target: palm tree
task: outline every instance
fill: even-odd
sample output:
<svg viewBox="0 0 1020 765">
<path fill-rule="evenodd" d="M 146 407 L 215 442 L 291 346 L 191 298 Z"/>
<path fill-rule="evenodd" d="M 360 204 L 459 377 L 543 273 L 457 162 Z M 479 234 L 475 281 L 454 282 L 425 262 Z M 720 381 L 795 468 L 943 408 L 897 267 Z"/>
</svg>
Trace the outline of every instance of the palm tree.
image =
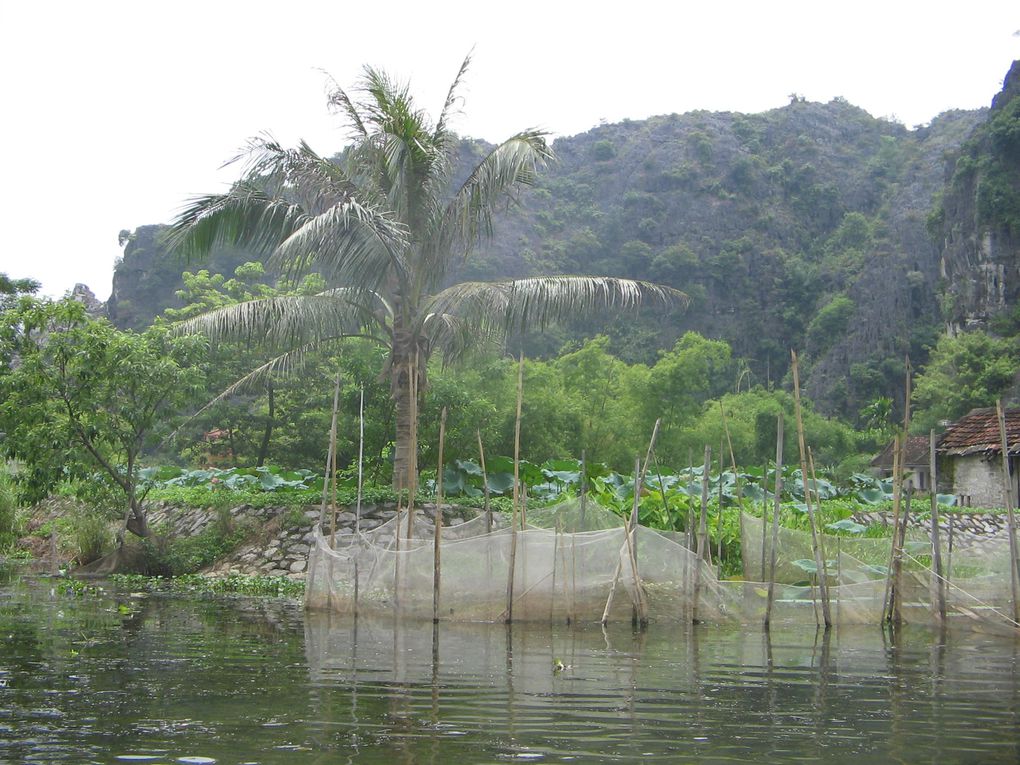
<svg viewBox="0 0 1020 765">
<path fill-rule="evenodd" d="M 356 336 L 371 338 L 388 348 L 388 371 L 396 412 L 394 486 L 411 487 L 417 472 L 413 392 L 426 390 L 426 362 L 437 351 L 450 361 L 473 345 L 562 319 L 605 309 L 631 309 L 648 300 L 669 306 L 687 301 L 681 292 L 649 283 L 605 277 L 562 276 L 446 285 L 450 268 L 470 255 L 474 246 L 492 231 L 492 216 L 500 202 L 511 202 L 553 156 L 542 131 L 526 129 L 493 148 L 455 189 L 450 177 L 456 137 L 449 129 L 449 119 L 458 99 L 457 90 L 471 57 L 460 66 L 435 125 L 413 102 L 406 86 L 395 83 L 383 72 L 367 66 L 355 100 L 337 85 L 328 98 L 350 127 L 353 141 L 336 160 L 320 157 L 303 141 L 297 149 L 285 149 L 269 137 L 254 139 L 233 162 L 245 160 L 242 177 L 227 193 L 194 198 L 173 223 L 171 241 L 175 249 L 189 256 L 203 255 L 220 243 L 273 250 L 273 261 L 292 276 L 316 268 L 335 288 L 311 297 L 281 297 L 249 301 L 187 321 L 184 328 L 217 337 L 256 338 L 286 351 L 242 380 L 247 384 L 288 365 L 315 344 Z"/>
</svg>

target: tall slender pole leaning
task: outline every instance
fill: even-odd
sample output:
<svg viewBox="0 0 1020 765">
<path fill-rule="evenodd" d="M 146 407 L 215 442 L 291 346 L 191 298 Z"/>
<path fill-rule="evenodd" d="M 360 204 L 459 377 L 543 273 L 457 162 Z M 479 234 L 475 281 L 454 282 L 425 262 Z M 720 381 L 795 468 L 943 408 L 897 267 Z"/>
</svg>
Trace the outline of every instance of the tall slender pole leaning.
<svg viewBox="0 0 1020 765">
<path fill-rule="evenodd" d="M 933 570 L 932 583 L 933 610 L 939 624 L 944 624 L 946 619 L 946 596 L 941 557 L 940 525 L 938 504 L 937 483 L 936 444 L 935 431 L 931 430 L 929 436 L 929 465 L 930 479 L 929 483 L 930 497 L 932 557 Z"/>
<path fill-rule="evenodd" d="M 763 499 L 762 506 L 762 529 L 761 552 L 761 570 L 760 581 L 765 582 L 767 574 L 767 539 L 769 514 L 768 511 L 768 483 L 767 479 L 768 463 L 767 458 L 763 467 L 762 478 Z"/>
<path fill-rule="evenodd" d="M 823 620 L 826 627 L 831 627 L 832 623 L 829 605 L 826 563 L 823 557 L 814 509 L 808 488 L 808 478 L 807 457 L 800 394 L 798 361 L 796 351 L 791 351 L 795 398 L 795 409 L 800 457 L 802 481 L 812 537 L 812 544 L 816 568 L 818 574 Z"/>
<path fill-rule="evenodd" d="M 1002 454 L 1002 479 L 1007 512 L 1007 522 L 1009 538 L 1010 572 L 1012 605 L 1014 622 L 1020 624 L 1020 573 L 1017 546 L 1013 495 L 1009 471 L 1008 443 L 1005 417 L 1000 398 L 996 402 Z"/>
<path fill-rule="evenodd" d="M 359 412 L 359 438 L 358 461 L 358 478 L 355 517 L 355 542 L 357 549 L 354 558 L 354 613 L 357 617 L 360 590 L 359 573 L 360 534 L 363 491 L 363 466 L 364 444 L 364 387 L 362 386 L 360 391 Z M 397 520 L 395 530 L 399 537 L 399 520 Z"/>
<path fill-rule="evenodd" d="M 418 438 L 418 362 L 419 358 L 416 351 L 414 363 L 408 362 L 408 374 L 409 378 L 411 434 L 410 438 L 411 448 L 417 450 Z M 410 471 L 407 476 L 408 499 L 407 504 L 407 536 L 408 542 L 412 538 L 414 526 L 414 504 L 417 488 L 417 475 L 415 471 Z M 414 463 L 417 466 L 416 452 Z"/>
<path fill-rule="evenodd" d="M 480 433 L 480 430 L 476 430 L 480 457 L 480 465 L 482 472 L 483 491 L 484 497 L 483 511 L 485 516 L 486 529 L 486 533 L 491 533 L 492 529 L 492 513 L 490 501 L 490 492 L 488 484 L 484 448 Z"/>
<path fill-rule="evenodd" d="M 701 501 L 700 516 L 697 537 L 697 550 L 696 557 L 693 562 L 694 566 L 693 578 L 693 592 L 691 606 L 692 623 L 698 623 L 698 608 L 700 595 L 701 571 L 706 551 L 708 487 L 708 476 L 711 464 L 711 447 L 706 444 L 705 449 L 701 488 Z"/>
<path fill-rule="evenodd" d="M 901 473 L 905 473 L 906 445 L 910 426 L 911 412 L 911 369 L 909 357 L 905 357 L 905 382 L 904 415 L 902 432 L 894 458 L 894 468 L 898 464 L 898 468 L 894 469 L 894 528 L 892 562 L 886 600 L 885 611 L 886 620 L 892 619 L 896 624 L 900 624 L 901 614 L 898 602 L 901 598 L 903 545 L 905 538 L 905 530 L 902 535 L 898 532 L 901 522 L 902 488 L 902 478 Z"/>
<path fill-rule="evenodd" d="M 433 597 L 433 623 L 437 624 L 439 620 L 439 604 L 441 580 L 441 534 L 443 522 L 442 512 L 445 434 L 447 413 L 448 408 L 444 407 L 441 412 L 438 463 L 436 481 L 436 503 L 434 515 L 434 574 Z"/>
<path fill-rule="evenodd" d="M 330 475 L 331 498 L 330 502 L 331 510 L 331 523 L 330 548 L 335 549 L 336 518 L 337 514 L 336 499 L 337 446 L 337 423 L 339 402 L 340 376 L 338 372 L 336 379 L 334 402 L 335 407 L 333 415 L 330 438 L 331 438 L 330 449 L 331 460 L 329 477 Z"/>
<path fill-rule="evenodd" d="M 894 570 L 896 555 L 896 547 L 901 511 L 901 483 L 899 479 L 901 468 L 901 437 L 897 434 L 894 438 L 893 455 L 893 530 L 888 563 L 883 605 L 882 622 L 888 621 L 892 612 L 891 606 L 894 595 Z"/>
<path fill-rule="evenodd" d="M 324 472 L 324 479 L 319 521 L 320 527 L 325 523 L 326 511 L 329 494 L 329 484 L 330 468 L 333 463 L 333 456 L 335 448 L 340 388 L 340 377 L 337 373 L 334 389 L 332 408 L 332 415 L 327 456 Z"/>
<path fill-rule="evenodd" d="M 775 478 L 774 483 L 774 503 L 772 521 L 772 533 L 766 610 L 764 620 L 764 627 L 769 627 L 775 590 L 779 525 L 779 519 L 781 502 L 784 442 L 784 417 L 781 411 L 778 416 Z"/>
<path fill-rule="evenodd" d="M 519 472 L 520 432 L 522 405 L 524 357 L 521 352 L 519 361 L 515 426 L 514 457 L 514 473 L 510 548 L 507 590 L 507 603 L 505 613 L 505 623 L 512 623 L 514 586 L 517 540 L 517 526 L 519 495 Z"/>
<path fill-rule="evenodd" d="M 575 532 L 585 530 L 585 520 L 587 500 L 588 479 L 587 474 L 586 450 L 582 449 L 581 454 L 580 477 L 581 484 L 580 489 L 580 505 L 578 517 L 574 530 Z"/>
</svg>

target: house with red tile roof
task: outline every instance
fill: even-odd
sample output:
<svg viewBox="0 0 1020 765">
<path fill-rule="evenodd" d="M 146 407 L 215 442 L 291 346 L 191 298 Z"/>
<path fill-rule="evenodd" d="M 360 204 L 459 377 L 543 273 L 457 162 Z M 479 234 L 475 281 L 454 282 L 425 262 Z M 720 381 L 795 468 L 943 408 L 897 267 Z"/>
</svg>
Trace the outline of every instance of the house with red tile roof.
<svg viewBox="0 0 1020 765">
<path fill-rule="evenodd" d="M 915 491 L 929 492 L 931 480 L 930 469 L 930 438 L 926 435 L 909 436 L 905 445 L 903 472 Z M 895 440 L 893 440 L 870 462 L 871 472 L 879 478 L 887 478 L 893 475 L 894 452 Z"/>
<path fill-rule="evenodd" d="M 996 408 L 975 409 L 950 425 L 938 441 L 937 452 L 939 457 L 940 485 L 951 486 L 951 492 L 956 495 L 958 506 L 1000 508 L 1006 505 L 1002 472 L 1002 448 Z M 1020 476 L 1020 408 L 1007 408 L 1005 412 L 1010 491 L 1016 507 Z"/>
</svg>

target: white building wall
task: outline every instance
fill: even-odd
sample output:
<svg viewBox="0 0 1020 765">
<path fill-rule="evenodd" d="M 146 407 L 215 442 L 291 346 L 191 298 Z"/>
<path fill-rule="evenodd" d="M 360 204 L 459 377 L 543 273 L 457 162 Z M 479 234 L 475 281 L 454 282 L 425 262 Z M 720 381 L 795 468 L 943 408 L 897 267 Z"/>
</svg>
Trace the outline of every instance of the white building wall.
<svg viewBox="0 0 1020 765">
<path fill-rule="evenodd" d="M 981 455 L 954 457 L 953 493 L 962 499 L 963 503 L 973 507 L 1001 508 L 1006 507 L 1002 487 L 1001 464 L 999 460 L 988 461 Z"/>
</svg>

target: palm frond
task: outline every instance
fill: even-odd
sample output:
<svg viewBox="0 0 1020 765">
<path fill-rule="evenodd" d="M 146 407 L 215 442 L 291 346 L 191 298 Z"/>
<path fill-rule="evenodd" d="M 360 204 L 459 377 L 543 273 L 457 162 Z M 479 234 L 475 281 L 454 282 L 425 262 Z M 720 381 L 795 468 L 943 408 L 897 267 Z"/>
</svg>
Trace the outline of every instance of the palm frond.
<svg viewBox="0 0 1020 765">
<path fill-rule="evenodd" d="M 511 203 L 518 188 L 533 184 L 539 170 L 555 157 L 546 141 L 544 131 L 528 130 L 517 134 L 493 149 L 476 167 L 447 204 L 442 220 L 429 247 L 432 254 L 428 264 L 430 272 L 437 272 L 440 280 L 451 256 L 465 256 L 483 235 L 487 237 L 492 235 L 492 214 L 501 202 Z"/>
<path fill-rule="evenodd" d="M 610 277 L 582 276 L 555 276 L 491 282 L 467 282 L 451 286 L 434 296 L 427 309 L 431 314 L 452 314 L 481 331 L 485 330 L 506 333 L 520 332 L 535 328 L 544 329 L 550 324 L 603 311 L 632 311 L 644 305 L 664 307 L 686 307 L 689 298 L 678 290 L 648 282 Z"/>
<path fill-rule="evenodd" d="M 176 429 L 166 437 L 165 441 L 173 441 L 188 424 L 196 418 L 218 404 L 238 394 L 264 387 L 266 383 L 276 375 L 288 376 L 302 369 L 307 355 L 314 351 L 322 350 L 324 343 L 317 342 L 289 350 L 260 365 L 234 382 L 192 414 Z"/>
<path fill-rule="evenodd" d="M 279 245 L 273 259 L 274 264 L 280 265 L 291 277 L 305 272 L 312 266 L 322 269 L 325 278 L 359 289 L 376 291 L 391 274 L 401 281 L 406 277 L 407 265 L 403 253 L 406 249 L 406 228 L 388 212 L 362 206 L 356 199 L 348 199 L 315 216 L 308 218 Z"/>
<path fill-rule="evenodd" d="M 328 96 L 328 102 L 330 106 L 335 108 L 342 112 L 357 136 L 365 137 L 368 134 L 362 119 L 355 105 L 343 88 L 330 76 L 333 87 Z"/>
<path fill-rule="evenodd" d="M 370 305 L 371 295 L 364 291 L 352 290 L 333 290 L 319 295 L 276 297 L 249 301 L 218 309 L 175 325 L 174 332 L 181 334 L 204 334 L 213 342 L 234 341 L 263 344 L 271 348 L 292 347 L 344 337 L 372 335 L 379 339 L 385 333 L 384 320 Z"/>
<path fill-rule="evenodd" d="M 283 198 L 270 196 L 250 181 L 241 181 L 225 194 L 206 195 L 193 198 L 179 214 L 169 230 L 167 241 L 171 249 L 189 258 L 206 255 L 214 246 L 227 244 L 245 247 L 260 251 L 270 251 L 307 222 L 307 214 L 301 206 Z"/>
<path fill-rule="evenodd" d="M 430 349 L 439 350 L 442 354 L 444 362 L 448 363 L 457 361 L 469 351 L 477 349 L 489 343 L 499 342 L 503 334 L 487 324 L 478 324 L 449 313 L 429 313 L 422 318 L 420 333 L 427 339 L 427 345 Z"/>
<path fill-rule="evenodd" d="M 448 91 L 446 99 L 435 128 L 433 135 L 433 142 L 444 150 L 450 135 L 448 131 L 448 123 L 453 108 L 458 99 L 456 94 L 462 80 L 470 64 L 473 50 L 466 55 Z"/>
</svg>

